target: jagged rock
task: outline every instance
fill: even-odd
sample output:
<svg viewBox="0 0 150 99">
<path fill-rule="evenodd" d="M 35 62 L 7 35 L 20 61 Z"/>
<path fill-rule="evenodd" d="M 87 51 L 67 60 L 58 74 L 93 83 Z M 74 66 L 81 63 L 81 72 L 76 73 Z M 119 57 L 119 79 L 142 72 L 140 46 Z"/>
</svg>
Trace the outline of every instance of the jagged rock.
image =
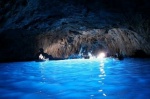
<svg viewBox="0 0 150 99">
<path fill-rule="evenodd" d="M 0 34 L 0 40 L 1 44 L 0 49 L 0 61 L 22 60 L 31 60 L 35 59 L 35 55 L 37 54 L 39 49 L 42 48 L 44 49 L 44 53 L 47 53 L 48 55 L 52 55 L 52 57 L 57 58 L 67 58 L 73 54 L 79 54 L 80 50 L 90 52 L 94 55 L 98 55 L 98 53 L 102 51 L 105 52 L 110 55 L 114 55 L 118 53 L 124 56 L 134 56 L 135 52 L 139 50 L 143 51 L 146 55 L 150 55 L 150 44 L 146 41 L 139 35 L 135 32 L 125 29 L 118 28 L 109 29 L 107 33 L 106 31 L 108 30 L 104 29 L 96 29 L 84 31 L 76 31 L 68 30 L 68 32 L 65 28 L 64 31 L 62 29 L 54 31 L 42 32 L 37 33 L 37 31 L 28 31 L 18 30 L 16 31 L 12 30 L 6 31 Z"/>
<path fill-rule="evenodd" d="M 109 30 L 107 35 L 106 36 L 105 40 L 108 45 L 108 49 L 110 49 L 110 53 L 114 54 L 116 53 L 120 53 L 126 56 L 131 56 L 135 54 L 133 53 L 137 50 L 143 50 L 145 53 L 150 54 L 149 50 L 150 48 L 150 44 L 146 41 L 141 36 L 134 32 L 126 29 L 112 29 L 110 30 Z"/>
<path fill-rule="evenodd" d="M 149 29 L 150 25 L 149 12 L 147 9 L 149 9 L 150 5 L 148 0 L 143 0 L 143 1 L 139 8 L 140 1 L 134 3 L 130 0 L 116 0 L 112 1 L 106 0 L 47 0 L 1 0 L 0 4 L 1 5 L 0 10 L 0 61 L 11 61 L 34 60 L 37 53 L 40 48 L 43 48 L 45 53 L 55 58 L 67 58 L 72 55 L 77 55 L 83 52 L 89 52 L 96 56 L 100 51 L 103 51 L 110 55 L 114 55 L 117 53 L 121 54 L 124 56 L 137 56 L 137 57 L 150 55 L 150 43 L 149 39 L 150 37 L 149 33 L 150 33 Z M 128 6 L 128 8 L 125 7 Z"/>
</svg>

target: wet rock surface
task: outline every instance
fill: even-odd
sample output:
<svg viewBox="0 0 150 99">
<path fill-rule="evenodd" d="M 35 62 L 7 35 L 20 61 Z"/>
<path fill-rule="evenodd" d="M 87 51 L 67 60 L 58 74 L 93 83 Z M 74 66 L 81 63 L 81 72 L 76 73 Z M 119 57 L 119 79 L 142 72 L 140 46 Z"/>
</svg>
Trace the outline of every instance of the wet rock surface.
<svg viewBox="0 0 150 99">
<path fill-rule="evenodd" d="M 19 61 L 34 60 L 40 48 L 43 48 L 44 53 L 46 53 L 54 58 L 59 58 L 64 59 L 73 56 L 77 57 L 81 53 L 85 53 L 89 52 L 96 56 L 99 52 L 104 51 L 109 56 L 113 56 L 118 53 L 124 56 L 137 57 L 148 57 L 150 54 L 150 42 L 149 40 L 150 36 L 149 32 L 150 23 L 149 14 L 147 10 L 150 1 L 144 0 L 138 8 L 139 1 L 135 3 L 132 1 L 122 1 L 114 0 L 116 1 L 98 0 L 93 1 L 89 0 L 78 1 L 70 0 L 50 0 L 52 1 L 44 0 L 8 0 L 10 1 L 1 0 L 0 2 L 1 6 L 0 11 L 1 16 L 0 17 L 0 61 Z M 128 6 L 128 8 L 125 7 Z"/>
</svg>

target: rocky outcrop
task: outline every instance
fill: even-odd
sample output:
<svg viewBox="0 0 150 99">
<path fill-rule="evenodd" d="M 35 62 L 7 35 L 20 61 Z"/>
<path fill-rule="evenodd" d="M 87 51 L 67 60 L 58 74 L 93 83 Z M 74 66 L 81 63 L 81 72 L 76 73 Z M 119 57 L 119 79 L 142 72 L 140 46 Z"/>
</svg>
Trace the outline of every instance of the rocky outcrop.
<svg viewBox="0 0 150 99">
<path fill-rule="evenodd" d="M 37 33 L 37 31 L 26 31 L 20 30 L 16 31 L 10 30 L 3 33 L 1 33 L 0 40 L 1 44 L 0 49 L 0 61 L 15 61 L 21 60 L 19 61 L 26 60 L 33 60 L 35 59 L 35 55 L 37 54 L 39 49 L 42 48 L 44 49 L 44 53 L 48 53 L 46 54 L 51 55 L 55 58 L 67 58 L 73 54 L 79 54 L 81 50 L 84 51 L 91 52 L 94 56 L 98 55 L 98 53 L 102 51 L 108 54 L 109 55 L 114 55 L 117 53 L 121 54 L 125 56 L 134 56 L 136 51 L 140 50 L 147 54 L 148 56 L 150 53 L 150 43 L 149 43 L 141 37 L 141 36 L 134 32 L 126 29 L 116 28 L 115 28 L 107 30 L 105 29 L 92 29 L 84 31 L 76 31 L 63 29 L 52 31 L 44 32 L 40 31 L 42 32 Z"/>
<path fill-rule="evenodd" d="M 150 37 L 149 32 L 150 34 L 149 28 L 150 26 L 149 11 L 145 9 L 149 9 L 149 1 L 143 0 L 142 3 L 138 2 L 134 3 L 133 4 L 134 0 L 113 0 L 115 1 L 109 0 L 49 0 L 11 0 L 7 1 L 5 0 L 1 0 L 0 3 L 1 7 L 0 8 L 0 45 L 0 61 L 13 61 L 34 60 L 36 55 L 41 47 L 44 49 L 44 53 L 46 53 L 54 58 L 67 58 L 72 55 L 77 55 L 82 52 L 86 51 L 91 53 L 96 56 L 100 51 L 104 51 L 109 55 L 114 55 L 117 53 L 121 54 L 124 56 L 140 56 L 144 57 L 150 54 L 150 43 L 149 39 Z M 125 7 L 128 6 L 128 8 Z"/>
<path fill-rule="evenodd" d="M 125 56 L 134 56 L 136 51 L 141 50 L 143 50 L 145 53 L 150 54 L 149 49 L 150 49 L 150 45 L 148 41 L 147 41 L 138 34 L 132 31 L 125 29 L 113 29 L 109 30 L 107 35 L 106 36 L 105 40 L 107 45 L 108 45 L 108 49 L 110 49 L 110 53 L 116 54 L 114 53 L 120 53 L 124 55 Z"/>
</svg>

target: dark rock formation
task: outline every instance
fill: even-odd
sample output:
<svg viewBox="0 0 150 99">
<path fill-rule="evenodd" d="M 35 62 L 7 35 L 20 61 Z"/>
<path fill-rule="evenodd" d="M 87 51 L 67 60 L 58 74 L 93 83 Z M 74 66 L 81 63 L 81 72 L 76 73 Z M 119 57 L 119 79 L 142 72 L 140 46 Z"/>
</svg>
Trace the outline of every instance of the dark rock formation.
<svg viewBox="0 0 150 99">
<path fill-rule="evenodd" d="M 71 55 L 77 55 L 82 51 L 80 50 L 90 52 L 94 55 L 96 55 L 101 51 L 103 51 L 110 55 L 114 55 L 118 53 L 124 56 L 128 56 L 143 57 L 150 55 L 150 40 L 149 42 L 150 34 L 150 29 L 149 31 L 150 24 L 149 13 L 148 9 L 150 4 L 148 0 L 137 1 L 135 0 L 126 1 L 122 0 L 49 0 L 1 0 L 0 3 L 1 7 L 0 8 L 0 61 L 13 61 L 34 60 L 37 53 L 40 48 L 43 48 L 45 53 L 55 58 L 67 58 Z"/>
</svg>

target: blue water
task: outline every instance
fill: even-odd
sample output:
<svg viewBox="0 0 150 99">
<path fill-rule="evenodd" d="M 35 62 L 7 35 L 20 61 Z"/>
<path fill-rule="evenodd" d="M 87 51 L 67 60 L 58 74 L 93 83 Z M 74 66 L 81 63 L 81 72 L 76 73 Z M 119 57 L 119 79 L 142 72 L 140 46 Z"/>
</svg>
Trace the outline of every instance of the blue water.
<svg viewBox="0 0 150 99">
<path fill-rule="evenodd" d="M 0 63 L 0 99 L 149 99 L 150 95 L 150 59 L 126 59 L 122 61 L 115 60 L 110 58 L 107 58 L 103 60 L 78 59 L 68 60 L 55 61 L 37 62 L 22 62 L 4 63 Z"/>
</svg>

